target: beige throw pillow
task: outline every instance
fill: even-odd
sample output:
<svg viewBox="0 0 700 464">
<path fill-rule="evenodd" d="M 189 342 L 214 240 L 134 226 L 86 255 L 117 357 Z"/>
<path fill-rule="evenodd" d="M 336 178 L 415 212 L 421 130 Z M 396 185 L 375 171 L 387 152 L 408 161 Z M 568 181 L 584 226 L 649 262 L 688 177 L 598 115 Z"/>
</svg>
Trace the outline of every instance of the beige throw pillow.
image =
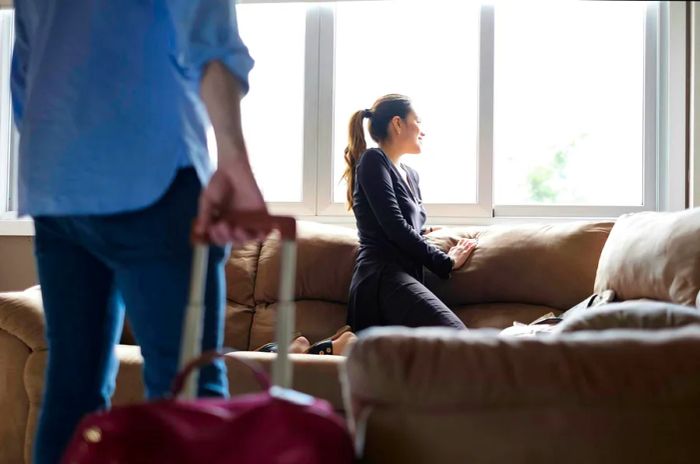
<svg viewBox="0 0 700 464">
<path fill-rule="evenodd" d="M 700 207 L 684 211 L 669 213 L 647 212 L 624 215 L 617 220 L 601 253 L 594 286 L 596 294 L 608 289 L 614 290 L 619 301 L 645 298 L 672 302 L 694 307 L 700 286 Z"/>
</svg>

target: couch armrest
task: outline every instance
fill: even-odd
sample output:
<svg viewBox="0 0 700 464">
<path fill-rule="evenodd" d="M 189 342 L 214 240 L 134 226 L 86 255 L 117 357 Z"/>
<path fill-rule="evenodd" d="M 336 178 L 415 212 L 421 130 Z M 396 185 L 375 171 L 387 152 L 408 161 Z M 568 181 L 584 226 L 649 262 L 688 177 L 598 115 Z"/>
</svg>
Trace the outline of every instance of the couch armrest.
<svg viewBox="0 0 700 464">
<path fill-rule="evenodd" d="M 695 435 L 700 401 L 700 329 L 697 325 L 662 331 L 610 330 L 598 333 L 589 331 L 538 338 L 508 338 L 476 331 L 461 333 L 444 329 L 377 329 L 365 332 L 351 350 L 343 377 L 344 394 L 349 395 L 357 448 L 363 453 L 363 462 L 388 464 L 408 462 L 421 463 L 506 462 L 512 463 L 553 462 L 613 464 L 647 462 L 695 462 L 700 451 Z"/>
<path fill-rule="evenodd" d="M 458 332 L 447 329 L 421 329 L 381 328 L 368 331 L 358 341 L 349 355 L 344 375 L 344 385 L 349 391 L 354 407 L 377 405 L 388 407 L 444 411 L 496 408 L 541 407 L 556 405 L 567 406 L 595 404 L 631 407 L 700 406 L 700 326 L 694 326 L 658 331 L 609 330 L 604 332 L 583 332 L 528 339 L 499 337 L 491 333 L 484 335 L 480 331 Z"/>
<path fill-rule="evenodd" d="M 47 350 L 47 344 L 45 336 L 45 323 L 41 292 L 39 286 L 35 286 L 24 291 L 0 293 L 0 329 L 16 337 L 24 343 L 33 351 Z"/>
</svg>

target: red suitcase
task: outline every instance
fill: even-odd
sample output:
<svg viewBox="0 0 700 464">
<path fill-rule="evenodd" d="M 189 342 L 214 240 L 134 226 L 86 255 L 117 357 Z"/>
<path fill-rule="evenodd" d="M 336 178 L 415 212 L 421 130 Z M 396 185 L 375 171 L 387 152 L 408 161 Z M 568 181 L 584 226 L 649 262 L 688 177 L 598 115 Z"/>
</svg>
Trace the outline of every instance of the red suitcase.
<svg viewBox="0 0 700 464">
<path fill-rule="evenodd" d="M 204 287 L 208 245 L 195 243 L 189 305 L 187 309 L 181 355 L 181 372 L 174 383 L 173 398 L 147 403 L 117 407 L 109 411 L 92 414 L 83 419 L 76 431 L 64 457 L 65 464 L 197 463 L 218 464 L 240 463 L 245 464 L 340 464 L 353 462 L 354 455 L 352 441 L 342 419 L 335 415 L 329 403 L 290 389 L 292 376 L 292 368 L 287 352 L 294 323 L 294 307 L 293 296 L 296 262 L 296 221 L 292 218 L 243 213 L 237 220 L 240 224 L 268 226 L 279 230 L 282 238 L 281 280 L 276 339 L 279 344 L 279 352 L 273 365 L 271 386 L 266 373 L 251 365 L 266 391 L 229 399 L 195 399 L 198 368 L 221 354 L 200 353 Z"/>
</svg>

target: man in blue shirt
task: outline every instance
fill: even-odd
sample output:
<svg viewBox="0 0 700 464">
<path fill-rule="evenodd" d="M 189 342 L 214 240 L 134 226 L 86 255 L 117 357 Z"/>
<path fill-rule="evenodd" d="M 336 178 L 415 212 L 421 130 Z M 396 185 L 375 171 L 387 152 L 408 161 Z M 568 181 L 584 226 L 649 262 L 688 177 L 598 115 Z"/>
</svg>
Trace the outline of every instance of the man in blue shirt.
<svg viewBox="0 0 700 464">
<path fill-rule="evenodd" d="M 15 119 L 20 132 L 19 211 L 34 218 L 36 232 L 35 250 L 44 303 L 49 351 L 45 390 L 33 455 L 34 463 L 57 463 L 78 421 L 87 412 L 108 407 L 118 364 L 114 353 L 125 311 L 144 356 L 144 377 L 147 395 L 152 398 L 166 395 L 177 369 L 182 318 L 186 302 L 191 258 L 188 235 L 194 218 L 198 233 L 207 233 L 217 245 L 247 240 L 257 232 L 230 227 L 222 219 L 235 210 L 265 211 L 265 205 L 250 168 L 240 125 L 240 97 L 246 92 L 253 61 L 238 35 L 234 3 L 228 0 L 150 0 L 130 3 L 107 0 L 75 0 L 70 2 L 15 0 L 16 40 L 13 57 L 11 86 Z M 225 247 L 217 246 L 210 250 L 203 349 L 221 348 L 222 341 Z M 225 396 L 228 390 L 222 362 L 202 370 L 199 388 L 202 395 Z M 212 122 L 218 148 L 218 168 L 213 172 L 206 147 L 206 128 Z"/>
</svg>

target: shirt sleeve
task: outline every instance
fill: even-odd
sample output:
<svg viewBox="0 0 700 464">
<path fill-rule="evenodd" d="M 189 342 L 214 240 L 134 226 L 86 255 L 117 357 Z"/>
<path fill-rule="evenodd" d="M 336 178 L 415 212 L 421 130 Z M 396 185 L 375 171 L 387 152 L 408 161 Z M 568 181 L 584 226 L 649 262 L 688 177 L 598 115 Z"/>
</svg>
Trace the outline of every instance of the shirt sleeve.
<svg viewBox="0 0 700 464">
<path fill-rule="evenodd" d="M 19 5 L 17 5 L 15 15 L 15 39 L 12 58 L 10 84 L 13 113 L 16 127 L 20 130 L 26 99 L 26 80 L 29 56 L 29 46 L 28 35 L 25 24 L 21 19 Z"/>
<path fill-rule="evenodd" d="M 185 75 L 200 79 L 203 68 L 209 61 L 221 61 L 240 82 L 242 91 L 246 94 L 249 88 L 248 76 L 255 63 L 241 39 L 238 30 L 235 0 L 166 0 L 173 26 L 174 34 L 173 54 L 175 60 Z"/>
<path fill-rule="evenodd" d="M 374 215 L 388 238 L 398 246 L 400 250 L 404 252 L 442 278 L 448 278 L 452 268 L 452 260 L 448 255 L 429 243 L 405 220 L 398 204 L 390 173 L 381 154 L 370 150 L 364 154 L 358 166 L 357 177 L 359 186 L 363 189 Z"/>
</svg>

